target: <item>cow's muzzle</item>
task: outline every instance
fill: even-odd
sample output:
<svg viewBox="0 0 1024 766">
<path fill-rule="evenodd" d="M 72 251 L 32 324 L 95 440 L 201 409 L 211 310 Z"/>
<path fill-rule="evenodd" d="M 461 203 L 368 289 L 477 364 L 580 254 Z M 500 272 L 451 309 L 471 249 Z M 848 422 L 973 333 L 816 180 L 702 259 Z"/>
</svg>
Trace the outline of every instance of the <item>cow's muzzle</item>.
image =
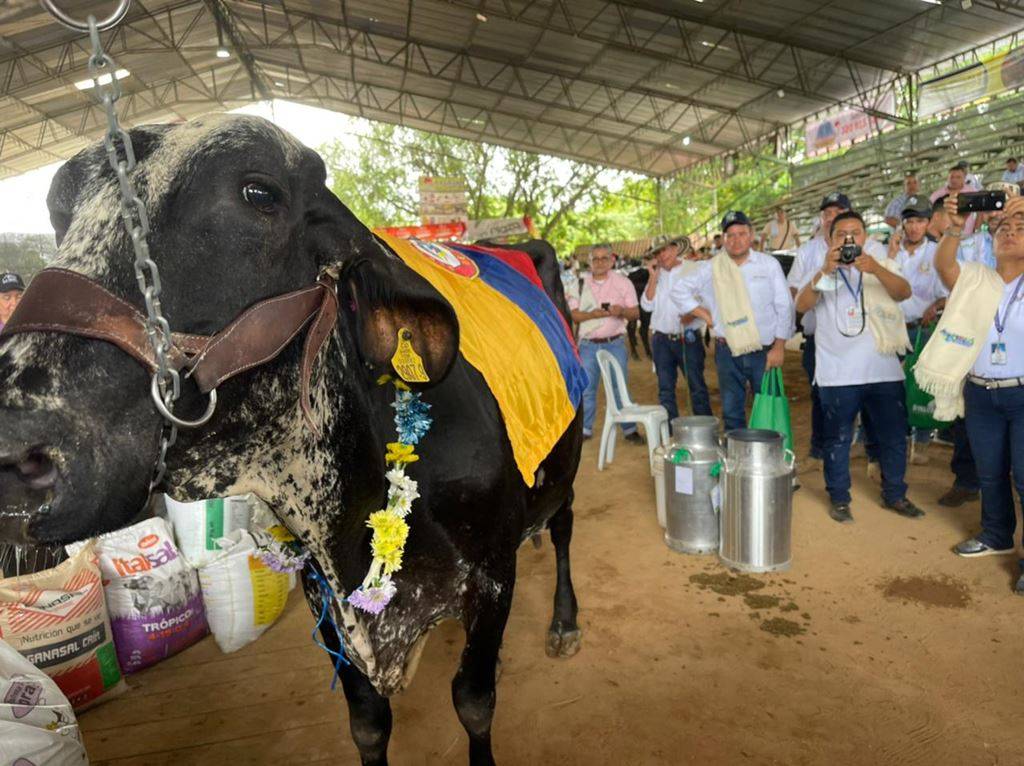
<svg viewBox="0 0 1024 766">
<path fill-rule="evenodd" d="M 35 447 L 17 453 L 0 454 L 0 541 L 19 543 L 31 543 L 30 525 L 48 514 L 59 476 L 58 468 L 43 448 Z"/>
</svg>

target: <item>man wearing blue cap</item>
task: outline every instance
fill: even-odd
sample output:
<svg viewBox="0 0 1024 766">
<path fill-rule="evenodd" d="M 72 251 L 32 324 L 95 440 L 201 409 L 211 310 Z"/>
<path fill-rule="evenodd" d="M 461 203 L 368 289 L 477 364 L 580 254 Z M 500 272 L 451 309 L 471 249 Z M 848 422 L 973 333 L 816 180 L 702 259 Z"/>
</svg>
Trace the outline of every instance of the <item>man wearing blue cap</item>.
<svg viewBox="0 0 1024 766">
<path fill-rule="evenodd" d="M 724 250 L 679 280 L 674 290 L 679 313 L 683 315 L 692 313 L 708 322 L 716 341 L 715 355 L 726 430 L 731 430 L 745 427 L 747 387 L 758 392 L 765 369 L 783 366 L 785 341 L 794 333 L 794 314 L 793 303 L 782 268 L 775 258 L 752 249 L 754 234 L 750 220 L 743 211 L 729 211 L 722 220 Z"/>
<path fill-rule="evenodd" d="M 20 298 L 25 289 L 25 285 L 20 275 L 12 272 L 0 273 L 0 332 L 12 316 Z"/>
<path fill-rule="evenodd" d="M 851 209 L 850 199 L 844 194 L 835 190 L 823 198 L 819 210 L 819 227 L 817 235 L 800 247 L 788 274 L 787 280 L 793 299 L 816 263 L 822 259 L 829 249 L 828 232 L 832 222 L 838 214 Z M 824 417 L 821 405 L 819 389 L 815 383 L 815 332 L 816 328 L 814 312 L 808 312 L 801 317 L 801 325 L 804 341 L 802 356 L 802 364 L 811 386 L 811 437 L 810 458 L 816 460 L 823 460 L 823 449 Z"/>
</svg>

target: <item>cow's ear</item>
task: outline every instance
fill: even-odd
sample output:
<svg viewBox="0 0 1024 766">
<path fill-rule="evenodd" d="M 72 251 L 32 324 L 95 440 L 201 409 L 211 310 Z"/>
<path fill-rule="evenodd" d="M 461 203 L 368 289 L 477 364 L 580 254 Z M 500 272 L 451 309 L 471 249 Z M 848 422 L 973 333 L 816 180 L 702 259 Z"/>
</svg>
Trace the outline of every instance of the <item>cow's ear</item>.
<svg viewBox="0 0 1024 766">
<path fill-rule="evenodd" d="M 341 289 L 348 292 L 349 308 L 354 321 L 356 340 L 362 358 L 374 375 L 386 373 L 396 374 L 412 383 L 427 386 L 443 381 L 454 361 L 459 347 L 459 327 L 457 318 L 451 306 L 435 288 L 395 257 L 362 259 L 348 271 Z"/>
<path fill-rule="evenodd" d="M 59 247 L 68 231 L 75 209 L 79 202 L 93 191 L 91 182 L 96 180 L 96 169 L 101 168 L 102 177 L 113 177 L 113 172 L 108 165 L 105 151 L 102 145 L 94 145 L 77 154 L 60 167 L 53 179 L 47 198 L 50 219 L 54 229 L 56 242 Z M 172 126 L 142 126 L 129 130 L 136 162 L 143 161 L 159 143 L 161 139 Z"/>
</svg>

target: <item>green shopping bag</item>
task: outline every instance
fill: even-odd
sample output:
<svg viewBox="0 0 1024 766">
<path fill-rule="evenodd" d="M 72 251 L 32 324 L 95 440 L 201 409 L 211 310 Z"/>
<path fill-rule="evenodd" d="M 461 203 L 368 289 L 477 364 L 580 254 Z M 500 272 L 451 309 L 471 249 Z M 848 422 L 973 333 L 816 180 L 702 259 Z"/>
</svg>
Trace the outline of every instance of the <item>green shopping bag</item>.
<svg viewBox="0 0 1024 766">
<path fill-rule="evenodd" d="M 749 424 L 751 429 L 764 429 L 778 432 L 783 436 L 785 449 L 792 450 L 793 443 L 789 405 L 785 393 L 781 368 L 774 368 L 763 374 L 761 390 L 755 397 Z"/>
<path fill-rule="evenodd" d="M 903 364 L 905 374 L 906 406 L 908 417 L 908 423 L 910 427 L 924 430 L 944 429 L 950 426 L 951 422 L 939 421 L 934 418 L 935 405 L 933 396 L 924 391 L 918 386 L 914 373 L 914 369 L 921 352 L 921 330 L 919 326 L 915 339 L 913 351 L 905 357 Z"/>
</svg>

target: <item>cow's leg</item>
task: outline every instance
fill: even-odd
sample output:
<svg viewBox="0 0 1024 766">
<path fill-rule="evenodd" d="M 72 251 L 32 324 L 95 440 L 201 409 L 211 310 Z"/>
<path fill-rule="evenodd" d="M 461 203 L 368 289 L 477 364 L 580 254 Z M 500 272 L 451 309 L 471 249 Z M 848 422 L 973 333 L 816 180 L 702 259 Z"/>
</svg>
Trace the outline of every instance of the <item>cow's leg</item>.
<svg viewBox="0 0 1024 766">
<path fill-rule="evenodd" d="M 489 577 L 490 582 L 484 586 L 489 593 L 482 593 L 467 611 L 466 624 L 466 643 L 459 669 L 452 682 L 453 701 L 460 721 L 469 736 L 470 746 L 470 766 L 491 766 L 495 763 L 491 747 L 491 729 L 496 697 L 495 688 L 501 642 L 511 604 L 514 579 L 514 571 L 509 577 Z"/>
<path fill-rule="evenodd" d="M 551 518 L 548 525 L 556 552 L 556 564 L 557 578 L 554 599 L 554 611 L 546 642 L 546 654 L 551 657 L 571 657 L 579 651 L 581 643 L 581 632 L 577 623 L 578 606 L 571 578 L 570 563 L 570 545 L 573 526 L 572 493 L 561 509 Z"/>
<path fill-rule="evenodd" d="M 379 694 L 367 678 L 353 665 L 343 665 L 338 669 L 348 706 L 351 734 L 359 752 L 363 766 L 387 766 L 387 751 L 392 725 L 392 715 L 388 699 Z M 339 650 L 340 642 L 334 629 L 326 624 L 321 627 L 321 635 L 324 643 L 333 653 Z"/>
</svg>

